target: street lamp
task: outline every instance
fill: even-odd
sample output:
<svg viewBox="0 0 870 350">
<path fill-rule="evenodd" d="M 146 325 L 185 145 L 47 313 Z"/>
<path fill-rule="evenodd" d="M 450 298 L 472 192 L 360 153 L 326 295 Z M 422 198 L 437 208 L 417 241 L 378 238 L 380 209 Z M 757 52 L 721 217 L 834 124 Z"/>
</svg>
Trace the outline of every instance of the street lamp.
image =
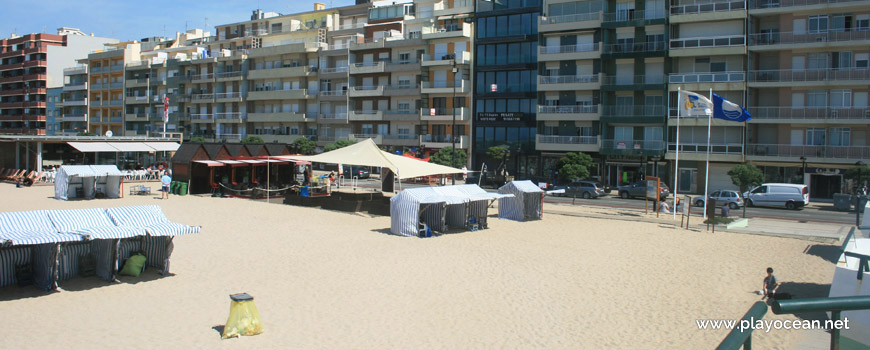
<svg viewBox="0 0 870 350">
<path fill-rule="evenodd" d="M 859 186 L 861 182 L 862 168 L 865 164 L 861 161 L 859 161 L 854 164 L 858 168 L 856 183 L 854 189 L 855 194 L 856 198 L 856 205 L 855 209 L 856 213 L 856 227 L 860 227 L 860 202 Z"/>
<path fill-rule="evenodd" d="M 456 168 L 455 160 L 456 154 L 455 139 L 456 141 L 456 130 L 455 126 L 456 118 L 456 75 L 458 71 L 456 64 L 456 60 L 455 55 L 452 61 L 453 81 L 454 79 L 453 88 L 452 115 L 451 136 L 451 142 L 452 146 L 451 155 L 451 167 Z M 452 174 L 451 177 L 452 185 L 455 185 L 455 180 L 456 174 Z"/>
<path fill-rule="evenodd" d="M 801 156 L 800 159 L 802 161 L 802 165 L 801 172 L 802 182 L 805 181 L 806 167 L 806 158 L 805 156 Z"/>
</svg>

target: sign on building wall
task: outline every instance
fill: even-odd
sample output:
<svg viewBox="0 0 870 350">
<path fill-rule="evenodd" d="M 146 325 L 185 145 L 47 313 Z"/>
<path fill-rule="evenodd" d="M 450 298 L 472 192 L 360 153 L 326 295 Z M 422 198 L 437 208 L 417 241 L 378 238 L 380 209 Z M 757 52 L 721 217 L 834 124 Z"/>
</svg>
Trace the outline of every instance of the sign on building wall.
<svg viewBox="0 0 870 350">
<path fill-rule="evenodd" d="M 515 112 L 483 112 L 477 114 L 478 120 L 481 121 L 494 121 L 498 122 L 503 121 L 509 122 L 512 121 L 523 121 L 527 117 L 527 113 Z"/>
</svg>

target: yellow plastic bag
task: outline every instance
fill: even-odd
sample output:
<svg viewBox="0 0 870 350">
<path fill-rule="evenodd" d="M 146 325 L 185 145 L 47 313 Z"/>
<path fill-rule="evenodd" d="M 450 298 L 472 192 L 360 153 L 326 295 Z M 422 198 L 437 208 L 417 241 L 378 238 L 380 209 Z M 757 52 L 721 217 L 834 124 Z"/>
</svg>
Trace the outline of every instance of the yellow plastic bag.
<svg viewBox="0 0 870 350">
<path fill-rule="evenodd" d="M 263 333 L 263 328 L 259 313 L 257 308 L 253 301 L 253 297 L 245 293 L 230 295 L 231 301 L 230 313 L 222 334 L 222 339 L 226 339 L 234 337 L 255 335 Z"/>
</svg>

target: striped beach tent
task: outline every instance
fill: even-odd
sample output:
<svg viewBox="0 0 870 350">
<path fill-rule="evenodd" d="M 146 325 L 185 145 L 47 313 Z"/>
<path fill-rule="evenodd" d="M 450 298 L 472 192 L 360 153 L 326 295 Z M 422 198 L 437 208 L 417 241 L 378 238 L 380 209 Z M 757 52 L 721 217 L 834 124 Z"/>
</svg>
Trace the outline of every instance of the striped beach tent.
<svg viewBox="0 0 870 350">
<path fill-rule="evenodd" d="M 543 199 L 545 192 L 529 180 L 523 180 L 521 181 L 512 181 L 499 188 L 498 193 L 503 194 L 512 194 L 515 196 L 499 199 L 499 218 L 522 221 L 542 219 Z"/>
<path fill-rule="evenodd" d="M 488 208 L 492 201 L 500 198 L 513 197 L 513 194 L 507 194 L 491 193 L 487 192 L 475 184 L 464 184 L 451 186 L 433 187 L 433 190 L 444 195 L 456 197 L 465 198 L 466 202 L 462 204 L 448 205 L 447 208 L 446 220 L 449 227 L 466 227 L 471 217 L 475 218 L 477 222 L 485 226 L 488 213 Z"/>
<path fill-rule="evenodd" d="M 121 239 L 147 235 L 145 229 L 141 227 L 117 225 L 112 221 L 108 214 L 106 209 L 100 208 L 90 208 L 88 209 L 52 210 L 47 211 L 49 217 L 54 225 L 60 232 L 80 235 L 87 239 Z"/>
<path fill-rule="evenodd" d="M 145 205 L 141 206 L 133 206 L 112 208 L 108 208 L 108 212 L 114 223 L 119 226 L 139 227 L 143 227 L 149 236 L 173 236 L 187 234 L 194 234 L 200 231 L 200 226 L 190 226 L 178 223 L 173 223 L 167 218 L 158 205 Z"/>
<path fill-rule="evenodd" d="M 16 270 L 20 267 L 25 267 L 29 266 L 34 284 L 40 289 L 49 290 L 56 288 L 57 272 L 57 258 L 60 247 L 59 243 L 81 241 L 81 236 L 58 232 L 51 222 L 45 210 L 24 212 L 8 212 L 0 213 L 0 258 L 0 287 L 17 283 Z"/>
<path fill-rule="evenodd" d="M 123 178 L 123 173 L 120 172 L 116 165 L 66 165 L 59 168 L 55 178 L 55 198 L 61 200 L 68 200 L 68 197 L 76 197 L 76 189 L 81 188 L 83 197 L 90 199 L 94 198 L 95 194 L 98 190 L 106 195 L 106 198 L 120 198 L 120 184 Z"/>
<path fill-rule="evenodd" d="M 464 204 L 468 201 L 464 198 L 446 195 L 437 192 L 433 187 L 405 189 L 390 199 L 391 233 L 404 236 L 418 236 L 419 224 L 422 219 L 434 231 L 443 231 L 447 230 L 446 218 L 448 205 Z"/>
</svg>

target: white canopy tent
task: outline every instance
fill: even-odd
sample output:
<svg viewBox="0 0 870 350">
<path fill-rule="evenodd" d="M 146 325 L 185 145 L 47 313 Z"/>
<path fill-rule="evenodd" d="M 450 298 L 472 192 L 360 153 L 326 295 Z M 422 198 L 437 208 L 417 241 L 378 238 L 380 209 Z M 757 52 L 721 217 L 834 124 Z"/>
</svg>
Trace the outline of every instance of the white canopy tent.
<svg viewBox="0 0 870 350">
<path fill-rule="evenodd" d="M 465 173 L 466 171 L 455 168 L 421 161 L 388 153 L 379 149 L 372 139 L 365 139 L 355 144 L 332 151 L 312 156 L 277 156 L 273 158 L 279 158 L 333 164 L 345 164 L 389 168 L 394 172 L 399 179 L 405 179 L 432 175 Z"/>
<path fill-rule="evenodd" d="M 456 186 L 428 187 L 406 189 L 390 199 L 391 229 L 392 233 L 405 236 L 416 236 L 420 228 L 418 223 L 422 220 L 435 231 L 443 232 L 450 228 L 465 228 L 470 217 L 474 217 L 480 222 L 485 222 L 489 203 L 496 199 L 513 197 L 513 194 L 500 194 L 487 192 L 476 185 L 454 185 Z"/>
<path fill-rule="evenodd" d="M 55 180 L 55 198 L 61 200 L 68 200 L 69 197 L 76 197 L 76 189 L 81 188 L 83 198 L 91 199 L 95 197 L 96 192 L 101 192 L 105 194 L 106 198 L 119 198 L 121 193 L 120 186 L 123 175 L 115 165 L 68 165 L 59 167 Z"/>
</svg>

